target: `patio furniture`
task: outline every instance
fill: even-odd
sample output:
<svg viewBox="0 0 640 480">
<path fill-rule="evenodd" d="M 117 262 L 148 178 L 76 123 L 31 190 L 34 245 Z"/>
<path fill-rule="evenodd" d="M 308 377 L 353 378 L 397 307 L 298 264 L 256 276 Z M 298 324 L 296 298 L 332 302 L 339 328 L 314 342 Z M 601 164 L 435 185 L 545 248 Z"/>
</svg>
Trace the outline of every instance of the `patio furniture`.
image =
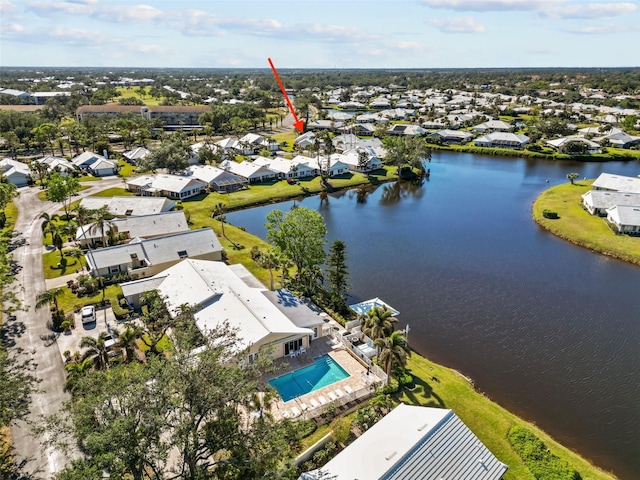
<svg viewBox="0 0 640 480">
<path fill-rule="evenodd" d="M 306 348 L 302 347 L 299 349 L 299 353 L 301 353 L 299 354 L 306 353 Z"/>
<path fill-rule="evenodd" d="M 318 397 L 318 399 L 321 405 L 325 405 L 327 402 L 326 398 L 322 395 Z"/>
<path fill-rule="evenodd" d="M 294 358 L 296 356 L 294 351 L 290 351 L 289 354 L 290 358 Z"/>
<path fill-rule="evenodd" d="M 311 400 L 310 398 L 310 403 L 312 408 L 318 408 L 320 405 L 316 399 L 312 398 Z"/>
<path fill-rule="evenodd" d="M 335 390 L 336 397 L 339 398 L 343 396 L 344 396 L 344 394 L 341 389 L 339 389 L 339 388 Z"/>
<path fill-rule="evenodd" d="M 333 392 L 329 392 L 328 395 L 330 401 L 335 401 L 336 399 L 336 397 L 334 393 Z"/>
<path fill-rule="evenodd" d="M 286 418 L 290 418 L 290 415 L 288 411 L 283 411 L 282 414 L 283 417 Z"/>
<path fill-rule="evenodd" d="M 293 406 L 291 409 L 291 417 L 294 418 L 300 415 L 301 412 L 300 411 L 297 407 Z"/>
<path fill-rule="evenodd" d="M 308 410 L 308 407 L 305 403 L 301 401 L 300 404 L 301 409 L 304 411 Z"/>
<path fill-rule="evenodd" d="M 353 393 L 353 389 L 348 385 L 344 385 L 346 386 L 344 388 L 347 393 L 347 394 L 351 394 Z"/>
</svg>

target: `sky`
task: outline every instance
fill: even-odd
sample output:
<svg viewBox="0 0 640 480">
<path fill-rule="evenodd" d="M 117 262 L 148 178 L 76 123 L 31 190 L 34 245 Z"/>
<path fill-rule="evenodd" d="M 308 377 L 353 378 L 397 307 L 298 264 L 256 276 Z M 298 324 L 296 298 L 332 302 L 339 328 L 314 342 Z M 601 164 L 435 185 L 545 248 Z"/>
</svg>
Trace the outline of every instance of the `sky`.
<svg viewBox="0 0 640 480">
<path fill-rule="evenodd" d="M 60 1 L 0 0 L 0 66 L 42 66 L 268 68 L 267 58 L 271 58 L 277 68 L 450 68 L 517 67 L 640 67 L 640 0 L 627 1 L 605 0 L 295 0 L 288 1 L 210 0 L 147 0 L 142 2 L 119 0 L 74 0 Z"/>
</svg>

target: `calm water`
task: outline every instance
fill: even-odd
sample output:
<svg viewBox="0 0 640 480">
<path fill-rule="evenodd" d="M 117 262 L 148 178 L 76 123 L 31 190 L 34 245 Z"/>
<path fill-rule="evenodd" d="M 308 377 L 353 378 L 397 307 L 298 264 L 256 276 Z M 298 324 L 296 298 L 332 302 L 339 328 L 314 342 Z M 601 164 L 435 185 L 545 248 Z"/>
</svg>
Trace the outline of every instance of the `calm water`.
<svg viewBox="0 0 640 480">
<path fill-rule="evenodd" d="M 316 196 L 297 203 L 320 210 L 327 224 L 330 242 L 338 237 L 347 243 L 353 302 L 379 296 L 400 311 L 401 326 L 409 322 L 411 347 L 435 361 L 455 368 L 474 379 L 477 388 L 504 406 L 539 425 L 563 443 L 623 479 L 640 479 L 640 269 L 571 245 L 540 229 L 531 219 L 530 204 L 547 186 L 566 182 L 566 173 L 579 172 L 581 177 L 594 178 L 603 171 L 628 175 L 640 175 L 640 163 L 575 163 L 492 158 L 475 155 L 436 153 L 430 165 L 432 178 L 419 189 L 396 189 L 391 185 L 380 186 L 367 197 L 365 203 L 357 203 L 354 191 L 330 197 L 329 206 L 322 206 Z M 264 218 L 271 209 L 290 209 L 291 202 L 229 214 L 227 220 L 265 238 Z"/>
</svg>

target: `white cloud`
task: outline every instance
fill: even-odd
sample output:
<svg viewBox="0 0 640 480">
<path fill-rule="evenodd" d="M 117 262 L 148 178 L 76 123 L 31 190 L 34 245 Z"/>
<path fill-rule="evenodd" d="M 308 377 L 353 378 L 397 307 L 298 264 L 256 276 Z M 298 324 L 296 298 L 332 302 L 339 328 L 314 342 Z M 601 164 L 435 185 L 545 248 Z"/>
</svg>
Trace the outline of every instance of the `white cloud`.
<svg viewBox="0 0 640 480">
<path fill-rule="evenodd" d="M 7 0 L 0 0 L 0 12 L 3 16 L 7 15 L 11 15 L 17 12 L 17 7 L 11 2 Z"/>
<path fill-rule="evenodd" d="M 627 14 L 636 11 L 637 7 L 635 4 L 627 2 L 613 2 L 609 3 L 594 3 L 582 4 L 554 5 L 539 12 L 543 15 L 556 18 L 591 19 L 608 18 Z"/>
<path fill-rule="evenodd" d="M 422 3 L 430 7 L 435 8 L 463 11 L 474 11 L 478 12 L 493 11 L 532 11 L 540 9 L 547 5 L 558 2 L 563 0 L 422 0 Z"/>
<path fill-rule="evenodd" d="M 447 33 L 484 33 L 486 30 L 484 26 L 478 23 L 471 17 L 455 17 L 457 18 L 434 19 L 428 20 L 427 23 L 437 28 L 442 32 Z"/>
<path fill-rule="evenodd" d="M 619 33 L 625 33 L 633 30 L 636 28 L 629 25 L 609 24 L 605 24 L 603 25 L 597 25 L 580 27 L 568 29 L 565 30 L 566 32 L 575 34 L 592 35 L 612 34 Z"/>
</svg>

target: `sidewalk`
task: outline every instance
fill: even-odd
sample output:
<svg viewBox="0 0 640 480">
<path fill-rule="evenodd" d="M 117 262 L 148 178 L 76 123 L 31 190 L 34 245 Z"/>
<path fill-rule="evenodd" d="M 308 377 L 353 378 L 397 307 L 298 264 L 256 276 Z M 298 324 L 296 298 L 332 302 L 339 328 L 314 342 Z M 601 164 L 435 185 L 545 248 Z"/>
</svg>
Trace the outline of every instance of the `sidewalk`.
<svg viewBox="0 0 640 480">
<path fill-rule="evenodd" d="M 81 271 L 79 272 L 66 275 L 55 278 L 49 279 L 45 279 L 45 285 L 47 290 L 58 287 L 67 286 L 67 282 L 70 280 L 75 280 L 83 272 Z"/>
</svg>

